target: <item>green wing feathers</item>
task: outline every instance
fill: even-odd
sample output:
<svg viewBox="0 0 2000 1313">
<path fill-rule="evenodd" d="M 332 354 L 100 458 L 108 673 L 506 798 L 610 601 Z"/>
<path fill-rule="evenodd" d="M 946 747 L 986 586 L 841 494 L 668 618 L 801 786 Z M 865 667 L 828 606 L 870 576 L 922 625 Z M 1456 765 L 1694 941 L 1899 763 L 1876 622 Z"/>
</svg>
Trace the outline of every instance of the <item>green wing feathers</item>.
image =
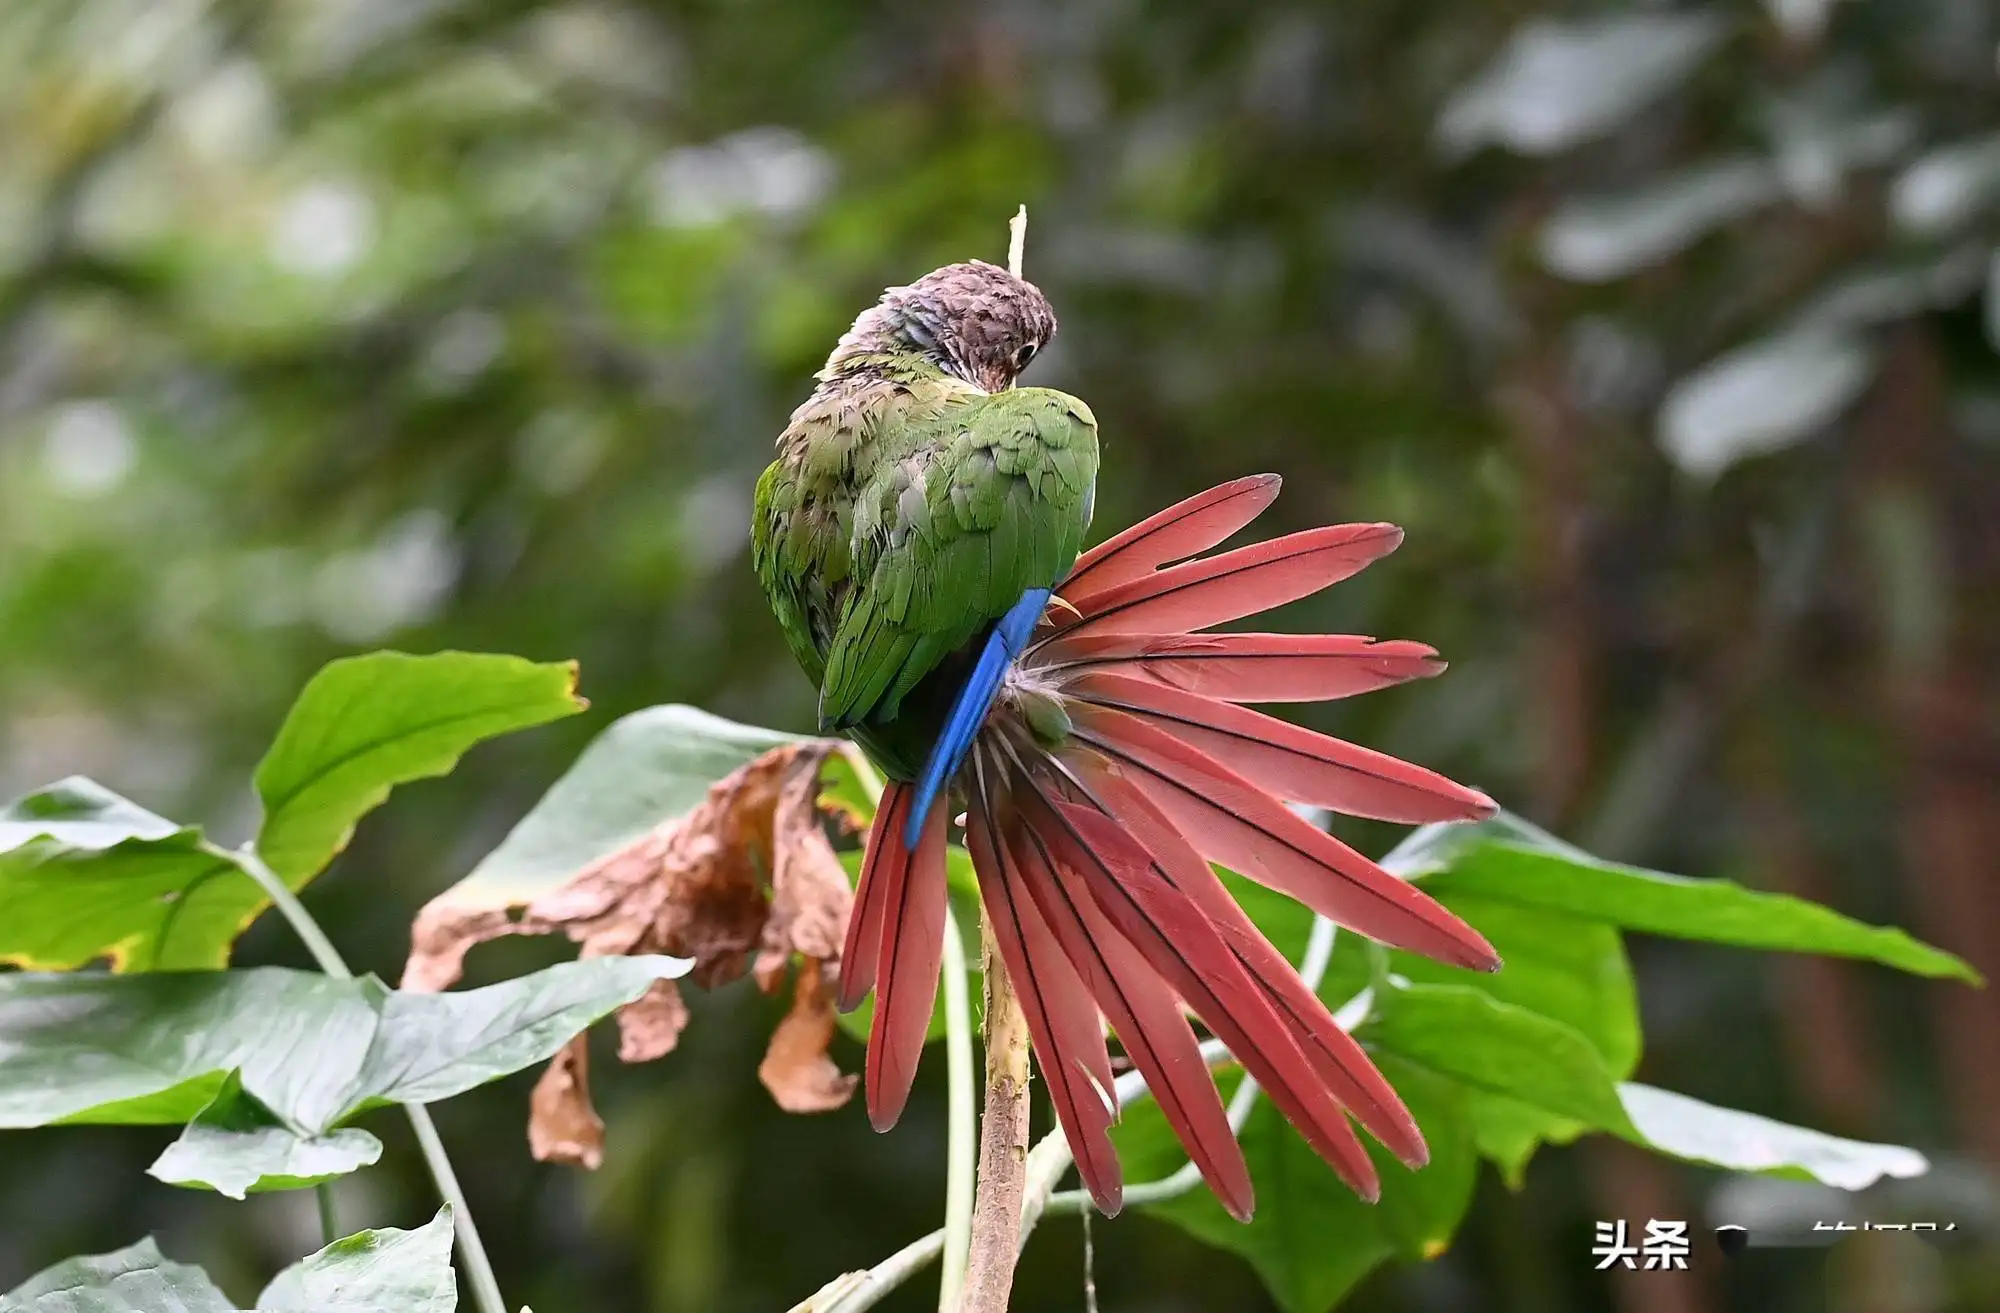
<svg viewBox="0 0 2000 1313">
<path fill-rule="evenodd" d="M 851 576 L 821 668 L 820 721 L 826 729 L 893 720 L 904 697 L 943 660 L 1004 613 L 1027 588 L 1054 585 L 1075 561 L 1087 526 L 1097 465 L 1096 421 L 1082 401 L 1049 389 L 1016 389 L 990 396 L 972 395 L 927 414 L 883 423 L 875 469 L 858 491 L 845 555 Z"/>
</svg>

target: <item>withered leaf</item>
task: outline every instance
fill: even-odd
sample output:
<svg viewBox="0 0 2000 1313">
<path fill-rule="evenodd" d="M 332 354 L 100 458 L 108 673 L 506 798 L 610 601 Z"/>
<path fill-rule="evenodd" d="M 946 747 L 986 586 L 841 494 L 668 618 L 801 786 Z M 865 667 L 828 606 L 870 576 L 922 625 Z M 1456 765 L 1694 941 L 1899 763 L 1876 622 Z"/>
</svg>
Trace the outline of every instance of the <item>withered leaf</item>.
<svg viewBox="0 0 2000 1313">
<path fill-rule="evenodd" d="M 818 1113 L 840 1108 L 851 1098 L 858 1077 L 840 1071 L 826 1051 L 837 1028 L 832 990 L 817 959 L 807 958 L 797 972 L 792 1008 L 776 1027 L 758 1076 L 781 1108 L 792 1113 Z"/>
<path fill-rule="evenodd" d="M 819 802 L 821 766 L 838 745 L 822 739 L 774 747 L 714 784 L 696 807 L 582 868 L 557 887 L 497 898 L 456 888 L 431 901 L 415 919 L 402 988 L 437 991 L 458 980 L 469 948 L 503 936 L 562 933 L 580 945 L 582 956 L 663 953 L 695 960 L 689 979 L 706 988 L 726 984 L 753 968 L 759 987 L 769 994 L 780 988 L 795 953 L 801 960 L 792 1009 L 775 1032 L 759 1073 L 781 1107 L 800 1112 L 836 1109 L 850 1098 L 855 1079 L 841 1074 L 826 1053 L 835 1029 L 829 981 L 835 978 L 853 897 L 844 869 L 826 837 Z M 580 1037 L 558 1056 L 537 1088 L 531 1136 L 536 1155 L 593 1167 L 601 1156 L 601 1126 L 589 1104 L 586 1058 Z M 675 983 L 662 981 L 619 1013 L 622 1061 L 647 1061 L 673 1051 L 689 1017 Z"/>
<path fill-rule="evenodd" d="M 604 1125 L 594 1108 L 589 1095 L 587 1035 L 577 1035 L 555 1056 L 532 1093 L 529 1132 L 530 1150 L 536 1160 L 571 1164 L 593 1171 L 602 1164 Z"/>
</svg>

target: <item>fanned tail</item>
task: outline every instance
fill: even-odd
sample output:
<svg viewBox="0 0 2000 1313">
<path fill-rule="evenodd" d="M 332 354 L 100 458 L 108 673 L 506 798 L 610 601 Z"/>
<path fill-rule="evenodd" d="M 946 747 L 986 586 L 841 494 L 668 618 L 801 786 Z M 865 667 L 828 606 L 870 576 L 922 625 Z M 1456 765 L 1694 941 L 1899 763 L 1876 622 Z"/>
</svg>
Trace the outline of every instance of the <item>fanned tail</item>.
<svg viewBox="0 0 2000 1313">
<path fill-rule="evenodd" d="M 1428 1156 L 1419 1126 L 1367 1055 L 1232 899 L 1210 862 L 1233 868 L 1372 938 L 1460 966 L 1491 970 L 1500 964 L 1485 938 L 1429 897 L 1291 811 L 1287 801 L 1411 824 L 1490 815 L 1491 800 L 1434 772 L 1254 711 L 1242 703 L 1337 699 L 1440 672 L 1443 662 L 1424 644 L 1349 636 L 1198 632 L 1319 591 L 1394 549 L 1402 534 L 1389 524 L 1336 525 L 1206 556 L 1270 504 L 1278 481 L 1263 475 L 1220 486 L 1159 513 L 1081 557 L 1055 602 L 1030 593 L 991 632 L 917 784 L 890 784 L 872 828 L 842 969 L 840 1006 L 878 992 L 867 1062 L 868 1110 L 878 1128 L 892 1123 L 905 1104 L 934 1003 L 945 914 L 945 793 L 956 781 L 967 800 L 966 839 L 1000 956 L 1017 985 L 1037 1063 L 1084 1183 L 1106 1213 L 1122 1203 L 1107 1023 L 1224 1208 L 1246 1218 L 1254 1203 L 1251 1180 L 1187 1014 L 1210 1029 L 1336 1173 L 1364 1198 L 1375 1199 L 1380 1182 L 1349 1117 L 1412 1167 Z"/>
<path fill-rule="evenodd" d="M 1345 579 L 1399 546 L 1403 531 L 1388 524 L 1356 524 L 1313 529 L 1158 570 L 1079 601 L 1062 592 L 1081 616 L 1059 633 L 1066 638 L 1087 634 L 1193 632 L 1247 616 L 1311 595 Z"/>
</svg>

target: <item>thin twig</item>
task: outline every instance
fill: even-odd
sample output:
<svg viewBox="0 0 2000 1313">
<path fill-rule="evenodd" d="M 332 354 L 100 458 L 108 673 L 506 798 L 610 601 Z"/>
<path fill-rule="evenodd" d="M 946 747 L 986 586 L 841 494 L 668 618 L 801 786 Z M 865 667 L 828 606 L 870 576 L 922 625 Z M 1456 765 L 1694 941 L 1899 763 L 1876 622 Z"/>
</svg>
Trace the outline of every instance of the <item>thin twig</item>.
<svg viewBox="0 0 2000 1313">
<path fill-rule="evenodd" d="M 425 1105 L 406 1103 L 403 1107 L 440 1195 L 452 1209 L 460 1253 L 480 1313 L 506 1313 L 506 1307 L 489 1257 L 447 1153 Z M 353 972 L 312 915 L 279 876 L 265 863 L 252 844 L 232 852 L 210 845 L 208 850 L 235 863 L 260 886 L 308 949 L 323 973 L 334 979 L 352 980 Z"/>
<path fill-rule="evenodd" d="M 1093 1209 L 1085 1209 L 1082 1214 L 1083 1257 L 1084 1279 L 1085 1313 L 1099 1313 L 1095 1280 L 1095 1256 L 1092 1229 Z"/>
<path fill-rule="evenodd" d="M 982 915 L 986 996 L 984 1029 L 987 1077 L 981 1122 L 977 1191 L 962 1313 L 1006 1313 L 1018 1251 L 1029 1137 L 1029 1043 L 1024 1010 L 1002 960 L 988 918 Z"/>
<path fill-rule="evenodd" d="M 958 925 L 947 908 L 943 962 L 948 1078 L 948 1145 L 945 1220 L 939 1298 L 940 1313 L 952 1313 L 964 1291 L 972 1228 L 977 1137 L 972 1017 L 967 984 L 967 963 Z"/>
</svg>

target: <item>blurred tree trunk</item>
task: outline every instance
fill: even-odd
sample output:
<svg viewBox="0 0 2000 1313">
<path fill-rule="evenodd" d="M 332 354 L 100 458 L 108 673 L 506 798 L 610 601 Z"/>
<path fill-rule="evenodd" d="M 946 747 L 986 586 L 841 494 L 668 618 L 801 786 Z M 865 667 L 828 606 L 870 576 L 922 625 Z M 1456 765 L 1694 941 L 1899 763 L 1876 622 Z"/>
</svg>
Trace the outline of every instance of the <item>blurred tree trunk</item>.
<svg viewBox="0 0 2000 1313">
<path fill-rule="evenodd" d="M 1984 578 L 1980 557 L 1990 535 L 1991 502 L 1950 428 L 1939 352 L 1928 326 L 1913 322 L 1895 333 L 1882 377 L 1858 419 L 1867 477 L 1864 527 L 1877 578 L 1876 602 L 1883 643 L 1882 709 L 1902 766 L 1901 844 L 1920 933 L 1966 959 L 1990 979 L 2000 972 L 2000 912 L 1992 896 L 1992 879 L 2000 849 L 2000 741 L 1990 672 L 1978 653 L 1980 608 L 1974 598 L 1958 596 L 1955 577 Z M 2000 1165 L 2000 1047 L 1980 1039 L 2000 1034 L 2000 993 L 1942 984 L 1930 990 L 1938 1048 L 1959 1137 L 1987 1163 Z"/>
<path fill-rule="evenodd" d="M 1574 813 L 1592 773 L 1598 749 L 1593 699 L 1597 635 L 1589 612 L 1590 584 L 1586 568 L 1587 507 L 1583 425 L 1565 385 L 1559 333 L 1553 333 L 1499 397 L 1522 447 L 1528 478 L 1528 589 L 1535 617 L 1524 679 L 1537 750 L 1530 798 L 1536 821 L 1559 831 Z M 1626 1220 L 1642 1236 L 1648 1219 L 1693 1221 L 1690 1207 L 1664 1161 L 1614 1141 L 1591 1139 L 1581 1146 L 1587 1188 L 1601 1217 Z M 1609 1282 L 1621 1313 L 1700 1313 L 1708 1306 L 1698 1271 L 1619 1273 Z"/>
</svg>

